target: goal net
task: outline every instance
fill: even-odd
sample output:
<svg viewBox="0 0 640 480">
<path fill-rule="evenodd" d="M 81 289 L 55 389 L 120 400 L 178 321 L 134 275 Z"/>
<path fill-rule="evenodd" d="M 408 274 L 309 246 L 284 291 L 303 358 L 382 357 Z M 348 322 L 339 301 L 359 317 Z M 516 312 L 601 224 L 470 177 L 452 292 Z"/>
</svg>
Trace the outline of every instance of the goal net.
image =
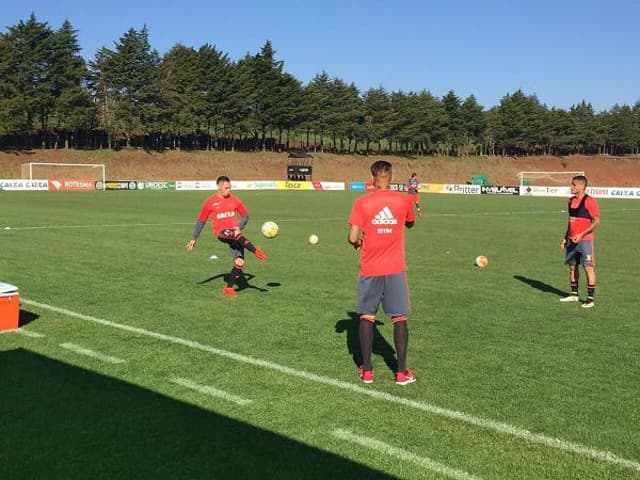
<svg viewBox="0 0 640 480">
<path fill-rule="evenodd" d="M 520 186 L 569 186 L 573 177 L 579 175 L 584 175 L 584 171 L 563 171 L 559 172 L 545 171 L 534 171 L 530 172 L 519 172 L 518 175 Z"/>
<path fill-rule="evenodd" d="M 101 181 L 97 189 L 104 190 L 106 177 L 106 169 L 104 164 L 65 163 L 53 163 L 31 162 L 22 164 L 21 169 L 21 174 L 22 178 L 31 180 L 36 179 L 76 180 L 83 181 Z"/>
</svg>

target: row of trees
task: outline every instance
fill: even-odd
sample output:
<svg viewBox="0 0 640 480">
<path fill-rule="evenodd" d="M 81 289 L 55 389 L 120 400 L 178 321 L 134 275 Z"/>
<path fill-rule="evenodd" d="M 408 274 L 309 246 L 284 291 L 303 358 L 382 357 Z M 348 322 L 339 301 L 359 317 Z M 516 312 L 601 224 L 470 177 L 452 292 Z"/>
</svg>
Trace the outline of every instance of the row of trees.
<svg viewBox="0 0 640 480">
<path fill-rule="evenodd" d="M 499 154 L 519 155 L 538 154 L 604 153 L 617 154 L 638 153 L 640 146 L 640 101 L 633 106 L 619 105 L 598 113 L 585 101 L 566 110 L 548 107 L 536 97 L 518 90 L 503 97 L 498 105 L 486 110 L 472 95 L 462 99 L 452 90 L 440 99 L 426 90 L 418 92 L 388 92 L 382 87 L 360 92 L 356 86 L 322 72 L 305 85 L 285 71 L 268 40 L 258 53 L 235 60 L 208 43 L 197 49 L 177 44 L 162 57 L 150 46 L 148 28 L 130 29 L 110 48 L 100 48 L 88 65 L 81 56 L 77 32 L 67 20 L 57 31 L 32 16 L 0 33 L 0 148 L 105 148 L 138 147 L 149 149 L 254 149 L 299 147 L 347 152 L 385 152 L 446 155 Z"/>
</svg>

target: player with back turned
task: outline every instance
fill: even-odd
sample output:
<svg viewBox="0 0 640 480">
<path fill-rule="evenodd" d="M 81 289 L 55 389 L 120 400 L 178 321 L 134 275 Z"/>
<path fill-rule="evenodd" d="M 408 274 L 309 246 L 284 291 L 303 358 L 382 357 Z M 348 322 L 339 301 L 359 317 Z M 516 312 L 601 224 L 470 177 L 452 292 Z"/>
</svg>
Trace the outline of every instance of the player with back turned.
<svg viewBox="0 0 640 480">
<path fill-rule="evenodd" d="M 266 260 L 266 255 L 263 250 L 255 246 L 243 235 L 242 230 L 248 222 L 249 218 L 248 211 L 240 199 L 231 193 L 230 178 L 221 175 L 217 180 L 218 192 L 205 200 L 193 231 L 192 238 L 185 247 L 190 251 L 194 249 L 198 238 L 209 217 L 212 221 L 212 229 L 218 240 L 229 245 L 234 262 L 233 267 L 227 278 L 226 284 L 223 290 L 223 295 L 229 297 L 237 297 L 234 286 L 240 278 L 244 264 L 244 249 L 249 250 L 260 260 Z"/>
<path fill-rule="evenodd" d="M 348 236 L 349 243 L 355 248 L 361 251 L 357 295 L 358 313 L 360 317 L 359 326 L 359 339 L 364 364 L 360 366 L 360 377 L 364 383 L 373 383 L 373 369 L 371 360 L 373 341 L 373 327 L 375 323 L 377 310 L 381 304 L 385 313 L 392 318 L 394 341 L 397 357 L 396 384 L 405 385 L 416 381 L 414 374 L 407 366 L 408 331 L 407 320 L 410 310 L 409 294 L 406 273 L 404 227 L 411 228 L 414 224 L 413 202 L 409 196 L 389 189 L 392 177 L 392 166 L 389 162 L 381 160 L 375 162 L 371 167 L 374 190 L 356 199 L 353 204 L 349 219 L 350 228 Z"/>
</svg>

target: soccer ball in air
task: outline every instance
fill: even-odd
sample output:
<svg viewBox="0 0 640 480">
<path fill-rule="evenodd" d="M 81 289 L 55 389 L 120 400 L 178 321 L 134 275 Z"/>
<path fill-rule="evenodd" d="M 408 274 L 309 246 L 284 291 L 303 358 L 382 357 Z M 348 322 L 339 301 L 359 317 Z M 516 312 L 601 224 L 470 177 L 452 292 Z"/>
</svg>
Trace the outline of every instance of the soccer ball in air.
<svg viewBox="0 0 640 480">
<path fill-rule="evenodd" d="M 474 264 L 478 267 L 483 268 L 487 266 L 489 262 L 487 257 L 483 255 L 480 255 L 475 258 Z"/>
<path fill-rule="evenodd" d="M 309 236 L 308 241 L 311 245 L 314 245 L 318 243 L 319 242 L 319 238 L 317 235 L 313 234 Z"/>
<path fill-rule="evenodd" d="M 263 223 L 261 227 L 261 233 L 264 237 L 269 239 L 273 238 L 277 236 L 279 232 L 279 227 L 275 222 L 271 221 L 266 221 L 268 222 Z"/>
</svg>

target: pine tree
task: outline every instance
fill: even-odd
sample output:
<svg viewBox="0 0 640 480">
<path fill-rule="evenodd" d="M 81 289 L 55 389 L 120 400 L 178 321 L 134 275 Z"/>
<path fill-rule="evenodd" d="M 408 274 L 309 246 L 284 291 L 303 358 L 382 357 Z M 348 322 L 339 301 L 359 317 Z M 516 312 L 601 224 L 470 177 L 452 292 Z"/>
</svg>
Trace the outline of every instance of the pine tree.
<svg viewBox="0 0 640 480">
<path fill-rule="evenodd" d="M 61 28 L 51 35 L 51 56 L 50 83 L 51 93 L 55 100 L 54 107 L 55 127 L 58 137 L 62 135 L 65 148 L 69 148 L 69 142 L 75 142 L 74 132 L 85 131 L 90 131 L 95 121 L 95 109 L 85 85 L 88 75 L 88 71 L 84 60 L 81 56 L 77 32 L 66 19 Z"/>
</svg>

